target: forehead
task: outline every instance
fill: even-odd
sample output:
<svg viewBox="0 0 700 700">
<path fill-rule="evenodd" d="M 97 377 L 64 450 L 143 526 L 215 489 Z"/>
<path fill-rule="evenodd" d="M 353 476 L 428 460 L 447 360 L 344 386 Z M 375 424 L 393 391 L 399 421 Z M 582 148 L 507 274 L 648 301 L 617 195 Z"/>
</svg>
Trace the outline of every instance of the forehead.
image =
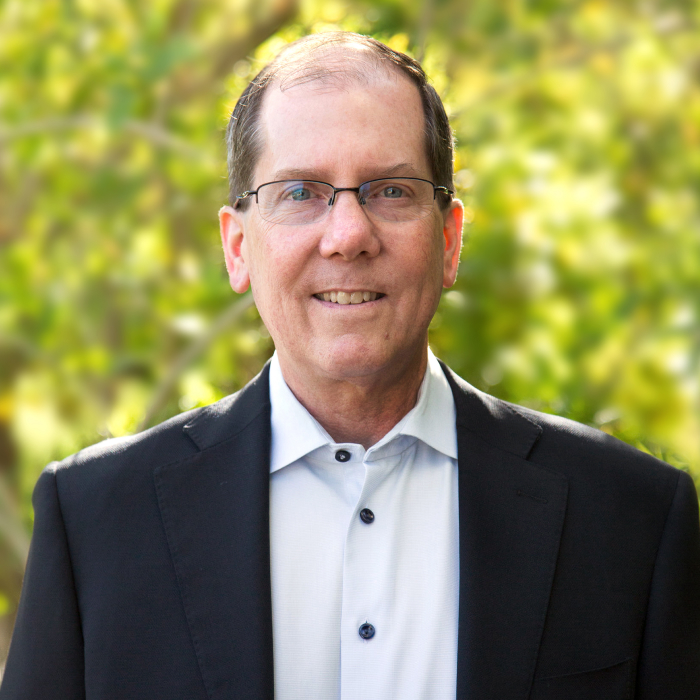
<svg viewBox="0 0 700 700">
<path fill-rule="evenodd" d="M 340 186 L 349 183 L 341 182 L 337 178 L 352 180 L 355 185 L 358 178 L 368 179 L 381 176 L 384 169 L 406 163 L 406 174 L 431 178 L 425 147 L 424 115 L 418 88 L 407 78 L 394 70 L 375 72 L 370 79 L 354 80 L 316 80 L 281 89 L 279 84 L 272 84 L 266 94 L 260 118 L 262 150 L 256 169 L 256 178 L 277 178 L 285 175 L 324 178 Z"/>
</svg>

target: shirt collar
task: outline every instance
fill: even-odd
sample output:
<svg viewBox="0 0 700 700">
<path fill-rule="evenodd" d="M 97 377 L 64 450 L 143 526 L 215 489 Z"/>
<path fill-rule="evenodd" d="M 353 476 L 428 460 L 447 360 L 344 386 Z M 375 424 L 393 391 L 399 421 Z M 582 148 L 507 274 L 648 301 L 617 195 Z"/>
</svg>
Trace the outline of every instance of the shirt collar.
<svg viewBox="0 0 700 700">
<path fill-rule="evenodd" d="M 271 360 L 269 376 L 271 409 L 271 443 L 270 472 L 274 472 L 292 463 L 312 451 L 327 444 L 333 444 L 332 438 L 296 398 L 284 380 L 276 351 Z"/>
<path fill-rule="evenodd" d="M 373 453 L 399 436 L 412 436 L 419 439 L 434 449 L 453 459 L 457 458 L 456 416 L 453 395 L 444 373 L 432 351 L 428 348 L 428 362 L 415 407 L 375 445 L 370 449 Z M 284 380 L 276 351 L 272 358 L 270 367 L 271 437 L 270 473 L 274 472 L 296 461 L 307 454 L 323 446 L 335 444 L 330 435 L 296 398 Z"/>
<path fill-rule="evenodd" d="M 399 434 L 414 436 L 436 450 L 455 460 L 457 456 L 456 411 L 452 391 L 445 375 L 437 359 L 428 347 L 428 362 L 425 375 L 420 390 L 416 405 L 399 424 Z"/>
</svg>

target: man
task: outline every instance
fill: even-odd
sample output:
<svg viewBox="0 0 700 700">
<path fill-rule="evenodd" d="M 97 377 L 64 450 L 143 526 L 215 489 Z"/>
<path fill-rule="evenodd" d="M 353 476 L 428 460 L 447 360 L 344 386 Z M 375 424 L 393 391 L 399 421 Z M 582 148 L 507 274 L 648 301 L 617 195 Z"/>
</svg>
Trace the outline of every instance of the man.
<svg viewBox="0 0 700 700">
<path fill-rule="evenodd" d="M 371 39 L 347 33 L 307 38 L 290 46 L 245 90 L 228 127 L 231 205 L 220 210 L 222 242 L 232 287 L 239 293 L 251 286 L 259 310 L 275 342 L 276 356 L 245 389 L 215 405 L 181 415 L 141 435 L 102 443 L 45 470 L 35 490 L 35 535 L 0 699 L 49 699 L 398 698 L 402 700 L 687 699 L 700 697 L 700 531 L 695 491 L 690 477 L 590 428 L 510 405 L 478 392 L 437 362 L 428 349 L 427 330 L 442 289 L 455 281 L 461 241 L 462 207 L 452 196 L 452 142 L 444 110 L 417 63 Z"/>
</svg>

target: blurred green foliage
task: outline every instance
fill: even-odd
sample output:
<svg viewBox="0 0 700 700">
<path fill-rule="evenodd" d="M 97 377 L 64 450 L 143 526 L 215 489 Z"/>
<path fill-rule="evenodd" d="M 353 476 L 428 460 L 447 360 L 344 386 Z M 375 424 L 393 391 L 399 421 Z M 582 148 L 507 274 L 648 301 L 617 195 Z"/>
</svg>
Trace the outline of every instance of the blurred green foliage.
<svg viewBox="0 0 700 700">
<path fill-rule="evenodd" d="M 236 298 L 229 288 L 219 244 L 216 211 L 227 198 L 223 130 L 234 101 L 254 74 L 285 43 L 308 33 L 340 28 L 368 33 L 421 59 L 448 108 L 457 135 L 456 183 L 467 210 L 467 238 L 457 285 L 446 294 L 430 329 L 433 349 L 468 381 L 502 398 L 595 425 L 700 477 L 700 21 L 700 7 L 694 1 L 558 1 L 349 0 L 0 0 L 0 662 L 5 656 L 31 530 L 31 489 L 44 465 L 110 435 L 122 435 L 186 409 L 207 404 L 239 388 L 257 372 L 274 348 L 249 298 Z"/>
</svg>

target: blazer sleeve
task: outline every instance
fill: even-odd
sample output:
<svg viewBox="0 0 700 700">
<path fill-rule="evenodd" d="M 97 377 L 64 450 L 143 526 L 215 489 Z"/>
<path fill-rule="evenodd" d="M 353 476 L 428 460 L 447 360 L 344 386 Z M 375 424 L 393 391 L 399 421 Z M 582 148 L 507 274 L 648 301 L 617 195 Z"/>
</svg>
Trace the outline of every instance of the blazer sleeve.
<svg viewBox="0 0 700 700">
<path fill-rule="evenodd" d="M 642 647 L 639 661 L 636 697 L 640 700 L 697 700 L 700 696 L 700 525 L 697 496 L 692 479 L 685 472 L 680 472 L 675 494 L 666 521 L 656 558 L 650 593 Z"/>
<path fill-rule="evenodd" d="M 80 617 L 66 532 L 60 506 L 55 465 L 50 465 L 41 475 L 33 494 L 35 524 L 16 621 L 0 693 L 0 700 L 85 700 L 83 645 Z"/>
</svg>

